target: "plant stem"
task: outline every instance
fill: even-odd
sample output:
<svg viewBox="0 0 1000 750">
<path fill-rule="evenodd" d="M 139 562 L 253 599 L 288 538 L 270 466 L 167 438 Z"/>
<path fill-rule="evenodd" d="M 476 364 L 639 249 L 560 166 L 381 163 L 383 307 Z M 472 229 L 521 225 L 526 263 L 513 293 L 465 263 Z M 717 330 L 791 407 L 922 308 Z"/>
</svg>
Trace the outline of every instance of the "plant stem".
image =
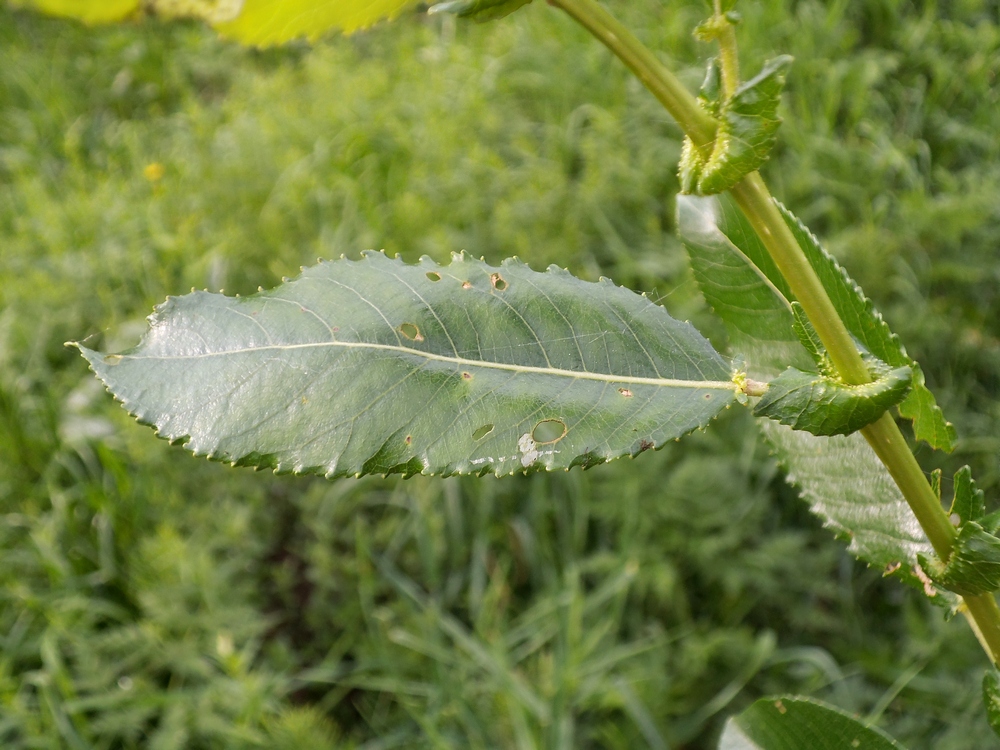
<svg viewBox="0 0 1000 750">
<path fill-rule="evenodd" d="M 660 102 L 697 146 L 702 147 L 713 141 L 717 127 L 716 121 L 698 105 L 694 97 L 667 68 L 663 66 L 652 52 L 644 45 L 623 25 L 594 0 L 549 0 L 550 4 L 563 10 L 583 26 L 627 65 L 642 83 Z"/>
<path fill-rule="evenodd" d="M 715 0 L 714 5 L 715 15 L 714 19 L 718 29 L 718 41 L 720 53 L 722 90 L 724 98 L 728 99 L 733 96 L 739 84 L 739 66 L 735 30 L 732 23 L 726 18 L 722 12 L 721 0 Z"/>
<path fill-rule="evenodd" d="M 841 378 L 852 385 L 870 382 L 871 376 L 853 340 L 817 275 L 784 221 L 760 175 L 754 172 L 738 183 L 731 192 L 764 244 L 815 328 Z M 626 64 L 663 105 L 698 147 L 710 145 L 716 132 L 716 121 L 698 106 L 697 101 L 643 44 L 594 0 L 547 0 L 580 23 Z M 950 556 L 956 532 L 892 417 L 888 413 L 861 431 L 898 486 L 939 557 L 945 562 Z M 996 666 L 1000 663 L 1000 608 L 992 594 L 965 598 L 963 609 L 986 652 Z M 732 54 L 735 62 L 735 37 L 720 41 L 725 69 L 727 54 Z M 739 74 L 731 66 L 728 76 L 731 86 Z"/>
</svg>

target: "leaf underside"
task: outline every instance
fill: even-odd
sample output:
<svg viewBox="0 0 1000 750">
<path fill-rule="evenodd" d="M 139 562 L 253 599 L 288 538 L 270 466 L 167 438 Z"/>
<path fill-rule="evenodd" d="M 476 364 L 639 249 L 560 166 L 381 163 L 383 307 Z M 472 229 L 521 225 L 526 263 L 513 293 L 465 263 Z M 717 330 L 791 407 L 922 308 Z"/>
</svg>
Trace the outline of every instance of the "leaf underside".
<svg viewBox="0 0 1000 750">
<path fill-rule="evenodd" d="M 790 290 L 755 233 L 734 203 L 726 197 L 678 197 L 678 228 L 690 257 L 694 275 L 706 299 L 725 323 L 733 352 L 746 360 L 746 369 L 753 379 L 770 380 L 789 365 L 804 370 L 816 370 L 814 359 L 798 339 Z M 777 457 L 814 512 L 839 535 L 850 539 L 850 552 L 870 564 L 895 571 L 896 575 L 919 585 L 912 572 L 919 556 L 932 557 L 933 549 L 889 474 L 860 434 L 821 438 L 764 419 L 759 422 Z M 872 354 L 897 367 L 911 363 L 886 326 L 832 259 L 814 244 L 808 254 L 812 263 L 826 269 L 821 275 L 829 289 L 835 274 L 834 304 L 853 312 L 844 316 L 848 328 Z"/>
<path fill-rule="evenodd" d="M 764 698 L 757 701 L 740 714 L 729 719 L 720 738 L 719 750 L 836 750 L 903 750 L 902 746 L 879 730 L 865 725 L 840 709 L 810 699 L 784 696 L 777 698 Z"/>
<path fill-rule="evenodd" d="M 592 465 L 659 446 L 705 424 L 736 398 L 730 366 L 691 325 L 677 321 L 648 299 L 605 280 L 588 284 L 555 267 L 539 274 L 515 259 L 496 267 L 460 254 L 446 267 L 425 258 L 414 266 L 371 252 L 359 261 L 323 262 L 273 290 L 242 299 L 201 292 L 167 300 L 150 318 L 150 329 L 138 347 L 117 356 L 80 348 L 96 373 L 134 416 L 197 454 L 238 464 L 334 476 L 372 473 L 479 474 Z"/>
</svg>

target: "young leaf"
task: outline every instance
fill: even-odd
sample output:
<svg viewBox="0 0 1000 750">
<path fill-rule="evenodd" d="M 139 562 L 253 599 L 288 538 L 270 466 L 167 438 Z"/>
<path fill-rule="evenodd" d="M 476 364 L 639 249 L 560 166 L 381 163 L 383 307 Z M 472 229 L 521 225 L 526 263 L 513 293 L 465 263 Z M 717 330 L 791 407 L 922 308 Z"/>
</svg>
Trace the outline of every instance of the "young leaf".
<svg viewBox="0 0 1000 750">
<path fill-rule="evenodd" d="M 1000 539 L 986 532 L 980 524 L 971 521 L 962 525 L 947 563 L 943 566 L 939 563 L 928 563 L 927 566 L 934 582 L 949 590 L 964 596 L 974 596 L 1000 590 Z"/>
<path fill-rule="evenodd" d="M 789 368 L 769 384 L 768 390 L 754 408 L 753 415 L 773 419 L 797 430 L 803 430 L 816 435 L 845 435 L 856 431 L 878 419 L 888 408 L 899 403 L 909 391 L 912 373 L 909 367 L 900 367 L 886 373 L 873 382 L 864 385 L 852 386 L 830 377 Z"/>
<path fill-rule="evenodd" d="M 833 750 L 903 750 L 901 745 L 877 728 L 867 726 L 840 709 L 806 698 L 784 696 L 775 698 L 764 698 L 757 701 L 740 714 L 729 719 L 720 738 L 719 750 Z"/>
<path fill-rule="evenodd" d="M 647 299 L 606 280 L 588 284 L 557 268 L 539 274 L 515 259 L 496 267 L 460 254 L 444 267 L 424 257 L 416 266 L 372 252 L 359 261 L 324 262 L 274 290 L 243 299 L 199 292 L 166 301 L 150 318 L 150 330 L 136 349 L 108 356 L 80 347 L 93 369 L 130 412 L 171 441 L 182 441 L 196 454 L 240 464 L 331 476 L 397 472 L 406 474 L 511 473 L 534 467 L 550 469 L 592 465 L 653 448 L 703 425 L 736 399 L 730 366 L 691 325 L 677 321 Z"/>
<path fill-rule="evenodd" d="M 430 13 L 446 12 L 454 14 L 481 22 L 503 18 L 533 0 L 449 0 L 435 4 L 429 8 Z"/>
<path fill-rule="evenodd" d="M 682 189 L 685 193 L 708 195 L 719 193 L 731 187 L 746 175 L 757 170 L 767 159 L 776 141 L 776 134 L 781 122 L 777 110 L 787 71 L 793 59 L 787 55 L 782 55 L 766 63 L 758 75 L 738 87 L 733 96 L 717 104 L 711 101 L 717 88 L 717 68 L 714 62 L 710 63 L 702 98 L 706 103 L 706 109 L 721 120 L 710 154 L 703 156 L 690 139 L 686 139 L 679 169 Z"/>
<path fill-rule="evenodd" d="M 997 735 L 1000 735 L 1000 673 L 995 669 L 989 669 L 984 675 L 982 686 L 983 696 L 983 701 L 986 709 L 988 722 L 990 726 Z"/>
<path fill-rule="evenodd" d="M 985 514 L 985 501 L 983 491 L 977 488 L 971 474 L 971 468 L 967 465 L 959 469 L 954 476 L 954 493 L 953 500 L 949 513 L 956 515 L 961 523 L 966 523 L 970 521 L 978 522 L 982 521 Z"/>
</svg>

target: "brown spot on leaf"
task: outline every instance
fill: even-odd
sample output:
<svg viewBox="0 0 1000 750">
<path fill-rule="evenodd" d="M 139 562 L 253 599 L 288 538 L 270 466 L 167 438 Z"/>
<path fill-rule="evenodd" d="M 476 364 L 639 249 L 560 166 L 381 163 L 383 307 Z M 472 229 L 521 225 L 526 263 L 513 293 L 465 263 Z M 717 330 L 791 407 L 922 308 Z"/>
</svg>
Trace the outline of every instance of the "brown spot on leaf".
<svg viewBox="0 0 1000 750">
<path fill-rule="evenodd" d="M 498 273 L 493 273 L 490 277 L 491 283 L 494 288 L 498 291 L 505 291 L 509 286 L 506 280 Z"/>
<path fill-rule="evenodd" d="M 643 438 L 640 442 L 640 452 L 649 450 L 653 448 L 655 444 L 651 441 Z"/>
</svg>

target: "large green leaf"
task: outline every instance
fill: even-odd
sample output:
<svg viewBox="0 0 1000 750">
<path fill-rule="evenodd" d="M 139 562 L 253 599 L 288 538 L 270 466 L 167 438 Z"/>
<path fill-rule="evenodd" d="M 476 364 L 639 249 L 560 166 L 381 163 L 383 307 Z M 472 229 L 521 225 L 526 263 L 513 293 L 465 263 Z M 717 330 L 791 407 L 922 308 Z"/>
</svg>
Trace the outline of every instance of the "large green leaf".
<svg viewBox="0 0 1000 750">
<path fill-rule="evenodd" d="M 302 38 L 314 40 L 331 31 L 351 32 L 368 27 L 379 21 L 393 18 L 406 9 L 418 5 L 418 0 L 15 0 L 15 4 L 35 8 L 45 13 L 78 19 L 88 23 L 103 23 L 119 21 L 142 11 L 168 18 L 185 17 L 201 18 L 214 25 L 222 34 L 247 44 L 269 46 Z"/>
<path fill-rule="evenodd" d="M 588 466 L 655 447 L 703 425 L 736 398 L 731 367 L 694 328 L 671 318 L 660 306 L 609 281 L 586 283 L 557 268 L 539 274 L 515 259 L 496 267 L 460 254 L 444 267 L 426 258 L 414 266 L 370 252 L 360 261 L 324 262 L 274 290 L 239 299 L 201 292 L 167 300 L 150 318 L 151 328 L 138 347 L 122 354 L 105 355 L 80 347 L 93 369 L 131 413 L 170 440 L 182 440 L 193 453 L 235 463 L 332 476 L 371 473 L 511 473 L 533 467 L 550 469 Z"/>
<path fill-rule="evenodd" d="M 813 357 L 799 340 L 793 297 L 763 245 L 737 207 L 730 199 L 681 196 L 678 200 L 678 227 L 689 253 L 696 278 L 706 298 L 725 323 L 734 353 L 746 360 L 745 367 L 753 378 L 767 381 L 789 364 L 800 369 L 817 369 Z M 921 586 L 918 556 L 932 557 L 932 548 L 890 475 L 861 436 L 817 437 L 764 419 L 759 423 L 779 460 L 810 506 L 834 532 L 850 541 L 849 551 L 861 559 Z M 935 593 L 936 600 L 947 597 Z"/>
<path fill-rule="evenodd" d="M 774 698 L 764 698 L 757 701 L 740 714 L 728 719 L 720 741 L 719 750 L 903 750 L 901 745 L 879 730 L 866 725 L 839 709 L 810 699 L 786 696 Z"/>
</svg>

